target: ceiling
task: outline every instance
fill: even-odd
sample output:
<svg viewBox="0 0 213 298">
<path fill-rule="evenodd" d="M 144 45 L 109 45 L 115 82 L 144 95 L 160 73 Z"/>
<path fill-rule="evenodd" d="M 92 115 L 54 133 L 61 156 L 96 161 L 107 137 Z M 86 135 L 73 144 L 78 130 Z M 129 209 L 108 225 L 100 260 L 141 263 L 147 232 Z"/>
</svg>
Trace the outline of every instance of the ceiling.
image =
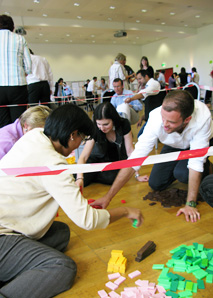
<svg viewBox="0 0 213 298">
<path fill-rule="evenodd" d="M 213 23 L 212 12 L 213 14 L 213 0 L 163 0 L 159 1 L 153 0 L 131 0 L 127 1 L 123 0 L 0 0 L 0 4 L 1 14 L 9 14 L 13 19 L 16 27 L 23 26 L 27 32 L 26 39 L 28 43 L 84 44 L 107 44 L 130 45 L 145 45 L 160 40 L 171 38 L 180 39 L 197 34 L 198 29 Z M 128 36 L 118 38 L 114 37 L 114 33 L 120 30 L 125 30 Z"/>
</svg>

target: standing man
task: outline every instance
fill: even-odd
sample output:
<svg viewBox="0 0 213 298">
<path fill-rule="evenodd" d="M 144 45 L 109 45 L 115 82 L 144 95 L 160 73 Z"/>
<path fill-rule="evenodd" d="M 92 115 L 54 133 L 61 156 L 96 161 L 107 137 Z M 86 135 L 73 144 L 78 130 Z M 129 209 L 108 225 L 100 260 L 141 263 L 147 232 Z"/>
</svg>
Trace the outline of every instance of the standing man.
<svg viewBox="0 0 213 298">
<path fill-rule="evenodd" d="M 200 78 L 198 73 L 197 72 L 196 68 L 194 67 L 191 69 L 192 73 L 190 81 L 193 82 L 194 82 L 199 85 L 199 80 Z"/>
<path fill-rule="evenodd" d="M 131 104 L 125 103 L 126 98 L 129 98 L 134 95 L 132 91 L 124 89 L 123 85 L 123 81 L 119 78 L 115 78 L 113 82 L 113 86 L 115 93 L 112 98 L 111 100 L 111 104 L 115 107 L 117 111 L 123 118 L 127 118 L 132 126 L 134 124 L 139 120 L 139 117 L 138 112 L 142 110 L 142 104 L 137 100 L 132 101 Z"/>
<path fill-rule="evenodd" d="M 159 72 L 158 82 L 160 83 L 161 87 L 161 89 L 164 89 L 166 85 L 165 79 L 165 75 L 163 74 L 165 74 L 165 70 L 161 70 L 163 71 Z"/>
<path fill-rule="evenodd" d="M 26 105 L 12 107 L 0 108 L 0 128 L 15 121 L 26 109 L 28 98 L 27 84 L 26 79 L 26 74 L 31 73 L 31 59 L 29 50 L 26 42 L 24 37 L 15 33 L 13 33 L 14 29 L 14 24 L 13 20 L 10 16 L 4 15 L 0 15 L 0 83 L 0 105 L 11 105 L 26 104 Z"/>
<path fill-rule="evenodd" d="M 134 150 L 129 159 L 148 156 L 158 138 L 164 145 L 161 153 L 165 153 L 188 150 L 189 149 L 197 149 L 204 148 L 209 146 L 209 141 L 212 137 L 213 133 L 211 114 L 209 110 L 204 103 L 194 99 L 187 91 L 173 91 L 166 96 L 161 107 L 157 108 L 150 113 L 148 121 L 143 133 L 139 138 Z M 200 183 L 202 178 L 208 171 L 208 167 L 205 162 L 206 158 L 193 158 L 188 160 L 175 161 L 157 164 L 154 165 L 149 179 L 149 184 L 152 189 L 157 190 L 164 190 L 176 180 L 188 184 L 188 192 L 186 200 L 186 205 L 177 212 L 177 216 L 184 212 L 187 221 L 195 222 L 200 218 L 200 214 L 196 207 L 196 202 Z M 96 202 L 105 208 L 114 196 L 131 177 L 139 167 L 131 168 L 121 169 L 111 188 L 107 194 Z"/>
<path fill-rule="evenodd" d="M 32 63 L 32 73 L 27 76 L 28 92 L 28 102 L 31 103 L 39 103 L 49 102 L 50 100 L 50 96 L 54 87 L 54 84 L 52 71 L 48 62 L 45 58 L 34 54 L 32 50 L 30 50 Z"/>
<path fill-rule="evenodd" d="M 93 110 L 94 112 L 94 108 L 92 103 L 95 101 L 92 99 L 93 97 L 94 99 L 97 94 L 97 89 L 98 87 L 96 83 L 97 81 L 97 77 L 93 77 L 93 78 L 88 84 L 87 90 L 87 94 L 88 98 L 92 98 L 86 101 L 90 102 L 89 103 L 89 106 L 92 112 Z"/>
</svg>

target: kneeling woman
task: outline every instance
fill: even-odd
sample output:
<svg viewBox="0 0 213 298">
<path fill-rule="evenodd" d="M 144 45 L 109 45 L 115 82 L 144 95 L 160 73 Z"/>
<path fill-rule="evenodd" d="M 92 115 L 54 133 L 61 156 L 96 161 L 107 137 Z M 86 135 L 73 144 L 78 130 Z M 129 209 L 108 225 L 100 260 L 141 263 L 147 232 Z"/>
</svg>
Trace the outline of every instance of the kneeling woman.
<svg viewBox="0 0 213 298">
<path fill-rule="evenodd" d="M 87 141 L 85 146 L 78 160 L 78 164 L 91 163 L 111 162 L 120 160 L 124 160 L 128 158 L 134 149 L 133 144 L 131 128 L 130 124 L 128 120 L 120 117 L 113 105 L 112 106 L 108 101 L 97 106 L 94 112 L 94 120 L 96 131 L 94 139 Z M 110 170 L 112 171 L 100 172 L 89 173 L 83 174 L 77 174 L 76 182 L 80 187 L 87 186 L 93 182 L 96 182 L 111 185 L 115 179 L 118 172 L 118 170 Z M 148 181 L 148 176 L 139 176 L 136 172 L 136 177 L 138 181 Z"/>
</svg>

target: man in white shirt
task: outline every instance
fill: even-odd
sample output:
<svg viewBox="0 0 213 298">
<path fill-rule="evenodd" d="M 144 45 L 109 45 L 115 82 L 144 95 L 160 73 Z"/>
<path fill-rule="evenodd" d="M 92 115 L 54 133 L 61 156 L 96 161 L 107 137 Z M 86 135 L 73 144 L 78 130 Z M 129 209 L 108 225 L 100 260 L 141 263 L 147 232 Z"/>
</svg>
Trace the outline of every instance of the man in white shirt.
<svg viewBox="0 0 213 298">
<path fill-rule="evenodd" d="M 127 118 L 132 126 L 134 124 L 139 120 L 139 116 L 138 112 L 142 110 L 142 104 L 137 100 L 132 101 L 131 104 L 129 104 L 125 103 L 125 99 L 130 97 L 134 95 L 132 91 L 124 89 L 123 82 L 121 79 L 118 78 L 113 81 L 113 86 L 115 93 L 112 98 L 111 100 L 111 104 L 115 107 L 117 111 L 123 118 Z"/>
<path fill-rule="evenodd" d="M 164 89 L 166 85 L 165 79 L 165 75 L 163 74 L 165 74 L 165 70 L 161 70 L 163 71 L 159 72 L 158 82 L 160 83 L 161 87 L 161 89 Z"/>
<path fill-rule="evenodd" d="M 36 55 L 30 50 L 32 63 L 32 73 L 27 76 L 28 92 L 28 102 L 31 103 L 39 103 L 49 102 L 50 100 L 50 96 L 54 87 L 54 84 L 52 71 L 48 62 L 46 58 Z"/>
<path fill-rule="evenodd" d="M 213 133 L 211 114 L 206 105 L 201 102 L 196 100 L 186 91 L 171 91 L 165 98 L 161 107 L 157 108 L 150 113 L 148 121 L 143 133 L 139 138 L 134 150 L 129 159 L 148 156 L 158 138 L 164 145 L 161 153 L 165 153 L 179 151 L 204 148 L 209 146 L 209 141 L 212 137 Z M 188 194 L 186 200 L 186 205 L 177 212 L 177 216 L 184 212 L 187 221 L 195 222 L 200 218 L 200 214 L 196 208 L 196 203 L 199 187 L 205 168 L 205 158 L 193 158 L 188 160 L 183 160 L 157 164 L 154 165 L 149 179 L 149 185 L 155 190 L 162 190 L 167 188 L 176 179 L 184 183 L 188 183 Z M 140 167 L 121 169 L 109 192 L 96 203 L 106 207 L 114 196 Z"/>
<path fill-rule="evenodd" d="M 145 88 L 140 90 L 139 92 L 132 97 L 125 100 L 126 103 L 129 103 L 134 100 L 142 100 L 144 101 L 148 95 L 153 95 L 157 94 L 160 89 L 160 83 L 152 78 L 150 78 L 149 72 L 145 70 L 140 70 L 136 73 L 136 77 L 139 85 L 145 86 Z"/>
<path fill-rule="evenodd" d="M 97 77 L 93 77 L 93 78 L 89 83 L 87 89 L 87 102 L 89 102 L 89 106 L 92 112 L 93 110 L 94 112 L 94 108 L 92 103 L 95 101 L 92 99 L 93 97 L 94 99 L 97 94 L 97 89 L 98 87 L 96 83 L 97 81 Z M 91 98 L 91 101 L 90 99 Z"/>
</svg>

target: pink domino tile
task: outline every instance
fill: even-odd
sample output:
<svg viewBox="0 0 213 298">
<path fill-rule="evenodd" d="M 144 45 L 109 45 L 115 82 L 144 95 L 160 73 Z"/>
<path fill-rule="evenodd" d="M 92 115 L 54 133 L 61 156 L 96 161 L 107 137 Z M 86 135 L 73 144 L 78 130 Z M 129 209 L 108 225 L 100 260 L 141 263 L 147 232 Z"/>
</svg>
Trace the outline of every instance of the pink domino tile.
<svg viewBox="0 0 213 298">
<path fill-rule="evenodd" d="M 139 279 L 135 281 L 135 283 L 136 285 L 145 289 L 148 289 L 148 283 L 145 283 L 143 280 Z"/>
<path fill-rule="evenodd" d="M 148 286 L 149 289 L 155 289 L 156 284 L 154 283 L 149 283 Z"/>
<path fill-rule="evenodd" d="M 118 288 L 118 285 L 115 284 L 110 281 L 106 283 L 105 286 L 109 288 L 114 291 L 114 290 Z"/>
<path fill-rule="evenodd" d="M 166 291 L 163 286 L 157 285 L 156 287 L 159 293 L 166 293 Z"/>
<path fill-rule="evenodd" d="M 112 290 L 109 294 L 110 297 L 113 298 L 120 298 L 121 296 L 115 292 L 113 291 Z"/>
<path fill-rule="evenodd" d="M 109 280 L 116 279 L 120 277 L 121 276 L 119 272 L 111 274 L 109 274 L 108 277 Z"/>
<path fill-rule="evenodd" d="M 113 282 L 117 285 L 119 285 L 126 280 L 126 278 L 122 276 L 121 276 Z"/>
<path fill-rule="evenodd" d="M 158 293 L 156 294 L 152 297 L 157 298 L 166 298 L 164 297 L 168 298 L 169 297 L 163 294 L 165 293 Z"/>
<path fill-rule="evenodd" d="M 140 275 L 142 273 L 138 270 L 137 270 L 129 274 L 127 275 L 132 279 Z"/>
<path fill-rule="evenodd" d="M 136 294 L 132 291 L 123 291 L 125 292 L 121 292 L 121 298 L 135 298 L 136 296 Z"/>
<path fill-rule="evenodd" d="M 101 298 L 105 298 L 109 297 L 105 290 L 100 290 L 99 292 L 98 290 L 98 294 Z"/>
</svg>

